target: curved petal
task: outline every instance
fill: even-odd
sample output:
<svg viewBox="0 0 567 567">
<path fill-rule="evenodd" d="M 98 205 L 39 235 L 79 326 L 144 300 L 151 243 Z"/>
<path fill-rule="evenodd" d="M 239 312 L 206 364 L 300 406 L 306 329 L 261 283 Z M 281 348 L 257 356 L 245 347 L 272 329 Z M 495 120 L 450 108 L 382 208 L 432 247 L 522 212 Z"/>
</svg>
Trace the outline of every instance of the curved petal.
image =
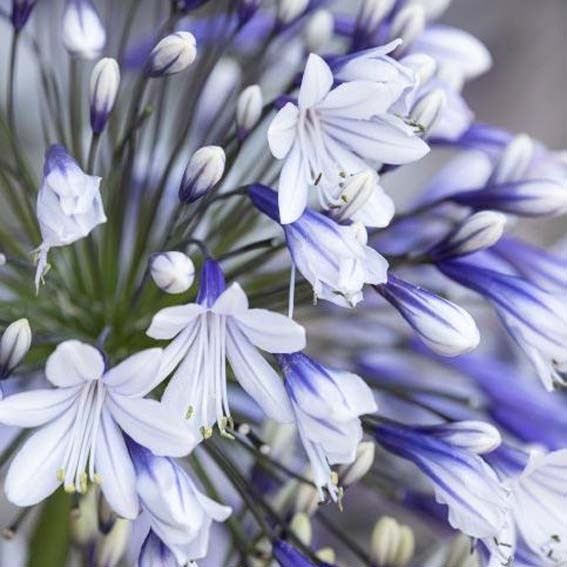
<svg viewBox="0 0 567 567">
<path fill-rule="evenodd" d="M 42 425 L 58 417 L 67 410 L 77 398 L 81 388 L 65 388 L 61 389 L 45 390 L 44 389 L 16 394 L 7 397 L 0 401 L 0 423 L 25 427 L 34 427 Z"/>
<path fill-rule="evenodd" d="M 104 372 L 105 366 L 104 358 L 98 349 L 85 343 L 75 340 L 70 340 L 61 343 L 49 357 L 46 366 L 46 377 L 53 384 L 60 387 L 66 387 L 79 385 L 86 381 L 95 380 L 101 377 Z"/>
<path fill-rule="evenodd" d="M 248 300 L 245 293 L 237 282 L 235 282 L 218 297 L 212 307 L 212 311 L 220 315 L 233 315 L 235 316 L 248 310 Z"/>
<path fill-rule="evenodd" d="M 137 399 L 110 393 L 107 399 L 107 406 L 113 417 L 125 433 L 141 445 L 151 450 L 154 454 L 179 457 L 186 455 L 193 449 L 197 442 L 196 438 L 188 428 L 182 426 L 180 420 L 173 417 L 167 407 L 157 401 L 149 399 Z"/>
<path fill-rule="evenodd" d="M 355 221 L 360 222 L 368 227 L 372 227 L 383 228 L 389 225 L 395 213 L 395 205 L 392 199 L 384 191 L 380 186 L 376 186 L 372 195 L 364 205 L 350 217 Z"/>
<path fill-rule="evenodd" d="M 5 491 L 9 501 L 19 506 L 32 506 L 46 498 L 56 490 L 61 483 L 57 477 L 57 472 L 61 468 L 67 446 L 65 440 L 68 436 L 75 418 L 76 410 L 72 409 L 66 412 L 53 422 L 32 435 L 24 444 L 11 463 L 5 482 Z"/>
<path fill-rule="evenodd" d="M 317 104 L 328 94 L 332 87 L 333 83 L 333 75 L 327 63 L 319 56 L 312 53 L 308 59 L 303 76 L 298 99 L 300 109 L 307 109 Z"/>
<path fill-rule="evenodd" d="M 139 512 L 139 504 L 136 489 L 136 477 L 134 468 L 121 431 L 106 408 L 103 408 L 96 442 L 95 465 L 97 473 L 101 478 L 101 488 L 107 501 L 116 512 L 123 517 L 129 519 L 135 519 Z"/>
<path fill-rule="evenodd" d="M 307 173 L 305 159 L 300 146 L 296 143 L 287 157 L 287 158 L 280 174 L 278 192 L 278 203 L 281 223 L 286 224 L 291 223 L 298 219 L 304 211 L 307 204 L 309 184 L 307 178 Z"/>
<path fill-rule="evenodd" d="M 255 346 L 271 353 L 292 353 L 302 350 L 306 344 L 305 331 L 303 327 L 288 317 L 265 309 L 251 309 L 235 317 L 238 322 L 238 327 Z"/>
<path fill-rule="evenodd" d="M 293 103 L 287 103 L 276 115 L 269 126 L 267 134 L 269 147 L 272 154 L 276 159 L 283 159 L 289 152 L 294 142 L 296 136 L 299 110 Z"/>
<path fill-rule="evenodd" d="M 103 378 L 104 383 L 115 393 L 126 396 L 135 397 L 143 397 L 156 386 L 155 381 L 162 361 L 163 351 L 161 348 L 154 348 L 141 351 L 131 356 L 107 372 Z"/>
<path fill-rule="evenodd" d="M 195 303 L 180 306 L 168 307 L 161 310 L 154 316 L 150 325 L 146 332 L 147 335 L 155 339 L 171 339 L 179 333 L 192 322 L 195 318 L 206 310 L 207 307 Z"/>
<path fill-rule="evenodd" d="M 136 567 L 154 567 L 158 566 L 163 567 L 178 567 L 179 564 L 175 556 L 160 538 L 151 530 L 150 531 L 142 546 Z"/>
<path fill-rule="evenodd" d="M 268 416 L 280 422 L 288 423 L 293 421 L 293 411 L 282 380 L 235 324 L 229 323 L 227 327 L 227 356 L 236 377 L 241 385 L 258 404 Z"/>
</svg>

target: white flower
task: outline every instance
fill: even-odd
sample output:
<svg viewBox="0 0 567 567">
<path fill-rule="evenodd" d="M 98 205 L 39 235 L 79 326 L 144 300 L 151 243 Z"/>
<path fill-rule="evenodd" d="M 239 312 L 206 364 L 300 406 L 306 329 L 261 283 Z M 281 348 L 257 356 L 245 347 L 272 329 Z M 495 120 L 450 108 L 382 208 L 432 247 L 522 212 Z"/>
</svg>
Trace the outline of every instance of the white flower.
<svg viewBox="0 0 567 567">
<path fill-rule="evenodd" d="M 414 130 L 387 110 L 399 99 L 399 92 L 387 85 L 371 81 L 353 81 L 342 84 L 333 89 L 333 75 L 328 65 L 317 55 L 311 54 L 308 60 L 299 92 L 298 104 L 288 103 L 277 113 L 268 130 L 268 139 L 271 152 L 277 159 L 286 159 L 279 180 L 279 206 L 282 224 L 296 221 L 306 207 L 309 185 L 336 186 L 346 174 L 353 174 L 368 169 L 367 161 L 395 164 L 407 163 L 422 158 L 430 149 L 420 138 L 415 136 Z"/>
<path fill-rule="evenodd" d="M 18 506 L 31 506 L 46 498 L 62 484 L 68 492 L 85 492 L 89 481 L 100 484 L 104 495 L 117 514 L 132 519 L 138 515 L 138 501 L 135 489 L 136 481 L 134 469 L 125 442 L 125 434 L 158 455 L 182 456 L 188 453 L 195 444 L 195 439 L 188 430 L 181 429 L 163 405 L 154 400 L 142 398 L 155 386 L 163 351 L 159 349 L 148 349 L 131 356 L 110 370 L 106 370 L 104 357 L 95 347 L 73 340 L 61 343 L 47 361 L 46 376 L 55 389 L 43 389 L 11 395 L 0 402 L 0 423 L 25 427 L 42 427 L 26 441 L 12 462 L 6 479 L 5 488 L 8 499 Z"/>
<path fill-rule="evenodd" d="M 210 426 L 216 421 L 223 432 L 230 414 L 227 394 L 226 361 L 227 357 L 238 381 L 269 417 L 284 422 L 294 420 L 290 405 L 281 379 L 255 348 L 276 353 L 294 352 L 305 347 L 305 333 L 302 327 L 290 319 L 280 314 L 261 309 L 249 309 L 247 298 L 240 286 L 235 283 L 225 290 L 224 277 L 218 264 L 212 260 L 206 260 L 201 275 L 199 296 L 196 303 L 162 309 L 153 318 L 147 334 L 156 339 L 174 339 L 166 349 L 162 375 L 166 375 L 179 365 L 164 394 L 163 400 L 178 418 L 195 421 L 205 436 L 210 435 Z"/>
<path fill-rule="evenodd" d="M 42 185 L 39 191 L 37 201 L 37 215 L 43 240 L 39 250 L 39 258 L 36 274 L 36 287 L 38 287 L 47 263 L 47 254 L 50 248 L 70 244 L 87 236 L 97 225 L 106 222 L 100 191 L 101 177 L 87 175 L 61 145 L 53 145 L 46 151 Z"/>
<path fill-rule="evenodd" d="M 291 400 L 299 433 L 313 470 L 313 477 L 322 498 L 322 488 L 326 486 L 332 498 L 336 499 L 338 495 L 335 475 L 331 472 L 330 464 L 351 464 L 357 456 L 357 449 L 362 439 L 362 428 L 359 415 L 376 412 L 377 407 L 371 390 L 359 376 L 345 371 L 330 369 L 301 353 L 285 354 L 276 356 L 285 378 L 285 386 Z"/>
<path fill-rule="evenodd" d="M 91 0 L 68 0 L 63 17 L 62 30 L 62 36 L 64 47 L 72 56 L 79 57 L 86 59 L 95 59 L 102 51 L 106 43 L 106 33 L 102 23 L 95 7 Z"/>
</svg>

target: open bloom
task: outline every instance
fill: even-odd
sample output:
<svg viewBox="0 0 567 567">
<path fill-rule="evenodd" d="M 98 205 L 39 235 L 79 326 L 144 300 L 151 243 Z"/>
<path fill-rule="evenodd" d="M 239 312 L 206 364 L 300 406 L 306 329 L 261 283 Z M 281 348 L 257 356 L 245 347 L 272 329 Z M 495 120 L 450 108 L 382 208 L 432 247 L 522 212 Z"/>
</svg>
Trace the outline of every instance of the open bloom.
<svg viewBox="0 0 567 567">
<path fill-rule="evenodd" d="M 162 349 L 148 349 L 131 356 L 110 370 L 105 369 L 105 358 L 95 347 L 73 340 L 60 344 L 47 361 L 46 376 L 55 389 L 42 389 L 11 395 L 0 402 L 0 423 L 25 427 L 42 427 L 26 441 L 12 462 L 6 479 L 5 488 L 9 500 L 20 506 L 30 506 L 46 498 L 62 484 L 67 492 L 85 492 L 89 481 L 100 484 L 107 501 L 119 515 L 132 519 L 136 517 L 139 509 L 134 468 L 125 443 L 124 433 L 158 455 L 182 456 L 188 453 L 196 441 L 189 431 L 180 428 L 162 404 L 154 400 L 142 398 L 154 387 L 162 355 Z"/>
<path fill-rule="evenodd" d="M 362 438 L 362 428 L 359 415 L 376 412 L 377 407 L 371 390 L 360 377 L 349 372 L 328 368 L 300 352 L 278 356 L 278 361 L 286 379 L 285 386 L 291 400 L 299 433 L 312 467 L 314 480 L 320 491 L 325 485 L 333 499 L 337 498 L 338 491 L 330 465 L 351 463 L 355 460 L 358 446 Z"/>
<path fill-rule="evenodd" d="M 282 224 L 290 254 L 295 265 L 313 287 L 315 296 L 345 307 L 355 306 L 363 298 L 362 289 L 365 283 L 378 284 L 386 282 L 388 265 L 386 260 L 376 251 L 368 246 L 360 238 L 355 225 L 343 226 L 326 216 L 308 208 L 294 223 Z M 273 220 L 280 223 L 276 193 L 269 188 L 261 185 L 254 185 L 249 189 L 249 194 L 255 206 Z"/>
<path fill-rule="evenodd" d="M 429 148 L 408 125 L 387 110 L 399 99 L 399 89 L 393 89 L 390 85 L 369 81 L 352 81 L 344 83 L 333 89 L 333 73 L 321 57 L 311 54 L 308 60 L 299 92 L 298 104 L 288 103 L 279 111 L 269 127 L 268 137 L 271 153 L 278 159 L 285 159 L 279 182 L 279 203 L 282 224 L 291 223 L 298 219 L 306 207 L 309 185 L 325 187 L 337 185 L 345 175 L 357 173 L 369 168 L 365 160 L 394 164 L 402 164 L 418 160 L 428 152 Z"/>
<path fill-rule="evenodd" d="M 217 503 L 198 490 L 190 476 L 170 458 L 156 456 L 150 451 L 130 440 L 128 445 L 136 470 L 137 482 L 136 486 L 142 509 L 149 519 L 151 530 L 148 538 L 160 540 L 175 558 L 173 565 L 185 566 L 188 561 L 202 558 L 207 554 L 210 531 L 213 521 L 221 522 L 226 520 L 231 513 L 231 508 Z M 148 554 L 151 548 L 155 554 L 160 545 L 155 541 L 144 544 L 149 548 L 144 552 Z M 167 556 L 168 552 L 162 549 L 162 555 Z"/>
<path fill-rule="evenodd" d="M 39 250 L 39 259 L 36 274 L 36 287 L 38 286 L 47 264 L 47 253 L 51 247 L 68 245 L 88 235 L 97 225 L 106 222 L 100 191 L 101 177 L 87 175 L 61 145 L 53 145 L 46 152 L 43 175 L 43 181 L 37 197 L 37 215 L 43 240 Z"/>
<path fill-rule="evenodd" d="M 249 309 L 247 297 L 237 282 L 225 289 L 224 275 L 218 263 L 210 259 L 205 262 L 201 274 L 199 295 L 196 303 L 162 309 L 155 315 L 147 332 L 150 337 L 157 339 L 174 339 L 166 349 L 162 374 L 166 375 L 179 365 L 164 393 L 163 400 L 178 418 L 195 420 L 206 437 L 210 432 L 210 426 L 216 421 L 221 431 L 225 429 L 230 414 L 227 391 L 226 359 L 227 357 L 235 376 L 241 385 L 269 416 L 279 421 L 288 422 L 293 420 L 292 410 L 281 379 L 259 353 L 256 347 L 272 353 L 285 353 L 300 350 L 305 346 L 305 333 L 303 328 L 292 320 L 280 314 L 262 309 Z"/>
</svg>

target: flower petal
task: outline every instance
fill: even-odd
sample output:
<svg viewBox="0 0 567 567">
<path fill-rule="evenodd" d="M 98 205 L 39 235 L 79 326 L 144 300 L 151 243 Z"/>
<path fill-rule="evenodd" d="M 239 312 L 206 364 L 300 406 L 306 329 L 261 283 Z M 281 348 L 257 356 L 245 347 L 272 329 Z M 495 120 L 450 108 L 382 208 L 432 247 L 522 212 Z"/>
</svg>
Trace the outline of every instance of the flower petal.
<svg viewBox="0 0 567 567">
<path fill-rule="evenodd" d="M 305 161 L 300 145 L 296 144 L 288 155 L 281 172 L 279 180 L 278 195 L 278 203 L 281 223 L 286 224 L 291 223 L 298 219 L 304 211 L 307 204 L 309 186 Z"/>
<path fill-rule="evenodd" d="M 296 135 L 299 110 L 293 103 L 288 103 L 282 108 L 281 108 L 272 121 L 268 129 L 268 141 L 271 153 L 277 159 L 283 159 L 289 152 L 294 142 Z"/>
<path fill-rule="evenodd" d="M 192 322 L 195 318 L 206 310 L 206 307 L 195 303 L 180 306 L 168 307 L 161 310 L 154 316 L 150 325 L 146 332 L 147 335 L 155 339 L 171 339 L 179 333 Z"/>
<path fill-rule="evenodd" d="M 53 422 L 32 435 L 24 444 L 11 463 L 5 482 L 5 489 L 8 500 L 19 506 L 30 506 L 36 504 L 46 498 L 56 490 L 61 483 L 57 477 L 57 472 L 61 468 L 67 446 L 65 440 L 71 429 L 76 413 L 75 409 L 70 409 Z"/>
<path fill-rule="evenodd" d="M 252 344 L 233 322 L 227 325 L 227 356 L 236 377 L 241 385 L 259 405 L 268 416 L 280 422 L 288 423 L 293 421 L 293 414 L 290 402 L 281 379 L 273 369 L 258 352 Z"/>
<path fill-rule="evenodd" d="M 172 415 L 166 406 L 154 400 L 148 399 L 137 399 L 110 393 L 107 399 L 107 406 L 113 417 L 125 433 L 141 445 L 151 450 L 154 454 L 180 457 L 188 454 L 197 443 L 196 438 L 188 428 L 182 427 L 182 423 Z"/>
<path fill-rule="evenodd" d="M 273 353 L 290 353 L 302 350 L 306 343 L 305 331 L 303 327 L 288 317 L 265 309 L 250 309 L 236 317 L 239 328 L 254 345 L 263 350 Z"/>
<path fill-rule="evenodd" d="M 139 504 L 136 489 L 136 477 L 134 468 L 122 434 L 107 408 L 103 408 L 97 437 L 95 458 L 96 462 L 96 470 L 102 479 L 101 488 L 106 499 L 116 513 L 127 519 L 135 519 L 139 511 Z"/>
<path fill-rule="evenodd" d="M 333 76 L 329 67 L 321 57 L 312 53 L 308 59 L 303 76 L 298 99 L 300 109 L 307 109 L 317 104 L 328 94 L 332 87 L 333 83 Z"/>
<path fill-rule="evenodd" d="M 110 370 L 104 375 L 103 380 L 106 386 L 110 388 L 115 393 L 126 396 L 135 397 L 143 397 L 156 386 L 156 379 L 162 360 L 163 350 L 159 348 L 154 348 L 141 351 L 131 356 Z"/>
<path fill-rule="evenodd" d="M 48 380 L 53 384 L 60 387 L 66 387 L 79 385 L 86 381 L 95 380 L 101 377 L 104 372 L 105 366 L 104 358 L 98 349 L 85 343 L 75 340 L 71 340 L 61 343 L 49 357 L 46 366 L 46 375 Z"/>
<path fill-rule="evenodd" d="M 76 399 L 81 388 L 43 389 L 20 393 L 9 396 L 0 401 L 0 423 L 25 427 L 34 427 L 42 425 L 58 417 L 68 409 Z"/>
<path fill-rule="evenodd" d="M 248 311 L 248 300 L 245 293 L 237 282 L 235 282 L 219 296 L 211 310 L 220 315 L 236 315 Z"/>
</svg>

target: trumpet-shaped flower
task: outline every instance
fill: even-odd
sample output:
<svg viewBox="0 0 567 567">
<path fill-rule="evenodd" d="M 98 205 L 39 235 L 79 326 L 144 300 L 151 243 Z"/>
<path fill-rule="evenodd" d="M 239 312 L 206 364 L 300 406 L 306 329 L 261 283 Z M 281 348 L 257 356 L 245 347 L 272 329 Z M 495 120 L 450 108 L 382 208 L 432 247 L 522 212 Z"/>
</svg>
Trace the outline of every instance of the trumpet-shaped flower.
<svg viewBox="0 0 567 567">
<path fill-rule="evenodd" d="M 325 485 L 333 499 L 337 499 L 338 491 L 330 465 L 351 463 L 355 460 L 358 446 L 362 439 L 362 428 L 359 415 L 376 412 L 377 407 L 371 390 L 360 377 L 349 372 L 328 368 L 300 352 L 287 355 L 278 355 L 278 361 L 286 380 L 285 385 L 291 400 L 299 433 L 313 470 L 313 476 L 322 496 L 322 489 Z"/>
<path fill-rule="evenodd" d="M 249 309 L 247 297 L 237 282 L 225 289 L 224 275 L 218 263 L 209 259 L 203 266 L 197 303 L 165 308 L 155 315 L 147 332 L 150 337 L 157 339 L 174 339 L 165 350 L 165 363 L 161 370 L 164 376 L 178 367 L 163 395 L 163 402 L 169 405 L 178 418 L 195 420 L 206 437 L 210 432 L 210 427 L 216 420 L 221 430 L 225 429 L 230 414 L 227 391 L 226 358 L 241 385 L 270 417 L 284 422 L 293 420 L 292 410 L 282 382 L 273 369 L 259 353 L 257 348 L 274 353 L 294 352 L 305 347 L 305 333 L 302 327 L 283 315 L 262 309 Z"/>
<path fill-rule="evenodd" d="M 343 226 L 326 216 L 308 208 L 295 223 L 282 224 L 290 254 L 295 265 L 313 287 L 315 296 L 345 307 L 352 307 L 362 300 L 362 289 L 365 283 L 374 284 L 386 283 L 388 265 L 386 260 L 377 252 L 360 239 L 355 226 Z M 276 193 L 269 188 L 261 185 L 255 185 L 250 188 L 249 193 L 254 205 L 273 220 L 280 223 Z"/>
<path fill-rule="evenodd" d="M 202 558 L 207 554 L 210 530 L 213 521 L 221 522 L 226 520 L 232 512 L 231 508 L 217 503 L 199 491 L 188 474 L 170 458 L 156 456 L 150 451 L 130 440 L 128 446 L 135 466 L 137 481 L 136 485 L 142 508 L 149 519 L 151 530 L 149 536 L 150 540 L 155 538 L 162 542 L 175 559 L 174 565 L 184 566 L 189 561 Z M 160 548 L 156 541 L 151 541 L 144 544 L 155 551 Z M 164 548 L 161 553 L 167 558 L 168 554 Z"/>
<path fill-rule="evenodd" d="M 47 264 L 47 255 L 50 248 L 70 244 L 87 236 L 97 225 L 106 222 L 100 191 L 101 177 L 87 175 L 61 145 L 53 145 L 46 152 L 43 175 L 43 181 L 37 197 L 37 215 L 43 240 L 39 250 L 39 258 L 36 274 L 36 287 L 38 287 Z"/>
<path fill-rule="evenodd" d="M 189 431 L 180 428 L 164 406 L 158 402 L 143 397 L 153 388 L 162 358 L 162 349 L 148 349 L 134 355 L 107 371 L 104 357 L 95 347 L 72 340 L 60 344 L 47 361 L 46 376 L 55 389 L 40 389 L 12 395 L 0 401 L 0 423 L 25 427 L 41 427 L 23 445 L 12 462 L 6 479 L 5 488 L 9 500 L 20 506 L 31 506 L 46 498 L 62 484 L 67 492 L 85 492 L 89 481 L 100 484 L 103 494 L 117 514 L 132 519 L 138 515 L 139 507 L 134 468 L 126 446 L 124 433 L 158 455 L 183 456 L 192 449 L 195 439 Z"/>
<path fill-rule="evenodd" d="M 429 151 L 428 145 L 415 135 L 413 129 L 388 111 L 400 96 L 399 90 L 388 84 L 371 81 L 352 81 L 344 83 L 333 89 L 333 73 L 321 57 L 311 54 L 308 60 L 299 92 L 298 104 L 288 103 L 281 109 L 273 120 L 267 133 L 270 149 L 274 157 L 285 160 L 279 180 L 279 205 L 282 224 L 288 224 L 298 219 L 307 206 L 309 185 L 325 187 L 337 185 L 346 174 L 353 174 L 368 169 L 367 161 L 395 164 L 404 164 L 420 159 Z"/>
</svg>

